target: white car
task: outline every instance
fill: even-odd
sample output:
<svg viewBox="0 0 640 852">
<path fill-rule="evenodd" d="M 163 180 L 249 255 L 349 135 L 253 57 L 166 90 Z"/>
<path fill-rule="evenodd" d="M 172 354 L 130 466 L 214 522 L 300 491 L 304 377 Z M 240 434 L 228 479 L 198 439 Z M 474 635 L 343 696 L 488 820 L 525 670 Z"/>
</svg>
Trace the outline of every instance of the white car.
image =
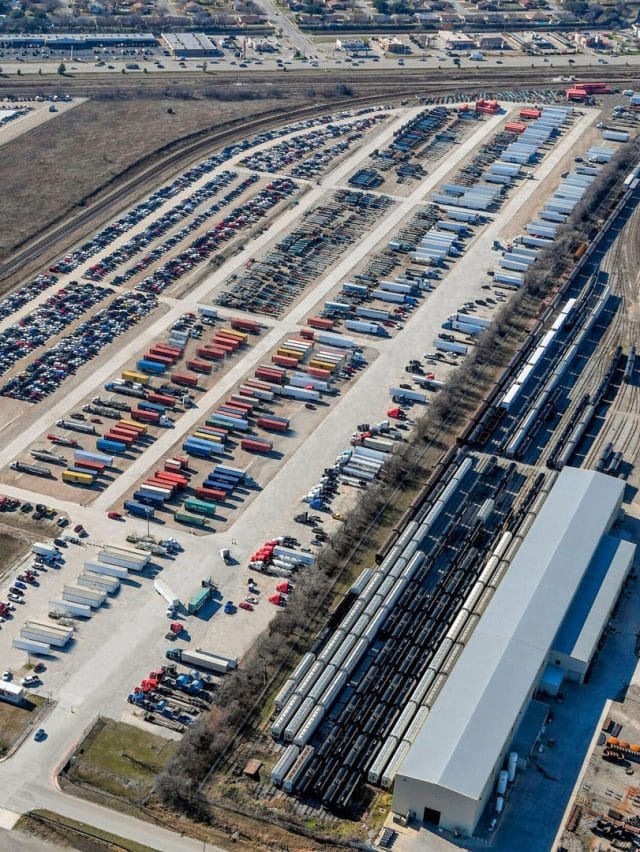
<svg viewBox="0 0 640 852">
<path fill-rule="evenodd" d="M 3 674 L 2 679 L 4 681 L 11 681 L 13 677 L 13 673 L 9 670 L 5 670 Z"/>
<path fill-rule="evenodd" d="M 21 685 L 25 687 L 31 686 L 40 683 L 40 678 L 34 675 L 27 675 L 21 679 Z"/>
</svg>

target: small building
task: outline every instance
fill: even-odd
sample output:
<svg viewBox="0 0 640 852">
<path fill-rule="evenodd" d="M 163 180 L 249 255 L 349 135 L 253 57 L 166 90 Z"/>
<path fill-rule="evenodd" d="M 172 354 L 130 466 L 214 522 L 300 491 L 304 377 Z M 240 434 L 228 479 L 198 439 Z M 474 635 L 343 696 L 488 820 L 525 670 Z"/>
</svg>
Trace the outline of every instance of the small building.
<svg viewBox="0 0 640 852">
<path fill-rule="evenodd" d="M 181 59 L 188 58 L 199 58 L 221 56 L 223 52 L 210 37 L 203 33 L 198 33 L 185 32 L 181 33 L 162 33 L 161 38 L 164 43 L 169 50 L 172 57 Z"/>
<path fill-rule="evenodd" d="M 4 682 L 0 682 L 0 700 L 16 705 L 20 705 L 25 702 L 26 694 L 25 688 L 17 684 L 2 681 Z"/>
</svg>

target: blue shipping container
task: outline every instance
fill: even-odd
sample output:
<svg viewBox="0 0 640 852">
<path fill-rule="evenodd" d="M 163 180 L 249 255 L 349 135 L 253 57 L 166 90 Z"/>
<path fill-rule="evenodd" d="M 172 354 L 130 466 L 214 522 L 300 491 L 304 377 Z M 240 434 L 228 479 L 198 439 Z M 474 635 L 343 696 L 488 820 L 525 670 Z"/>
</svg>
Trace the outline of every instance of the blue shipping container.
<svg viewBox="0 0 640 852">
<path fill-rule="evenodd" d="M 152 518 L 154 517 L 154 510 L 152 507 L 144 505 L 136 500 L 129 500 L 124 502 L 124 509 L 131 514 L 136 516 Z"/>
<path fill-rule="evenodd" d="M 116 441 L 101 438 L 96 441 L 96 446 L 98 450 L 115 454 L 122 454 L 126 452 L 127 448 L 126 444 Z"/>
</svg>

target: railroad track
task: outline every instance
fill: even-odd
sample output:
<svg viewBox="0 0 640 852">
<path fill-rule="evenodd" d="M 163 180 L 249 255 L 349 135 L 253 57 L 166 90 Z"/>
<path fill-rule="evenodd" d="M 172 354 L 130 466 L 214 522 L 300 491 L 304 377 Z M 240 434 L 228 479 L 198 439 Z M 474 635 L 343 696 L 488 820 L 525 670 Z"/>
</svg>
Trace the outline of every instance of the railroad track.
<svg viewBox="0 0 640 852">
<path fill-rule="evenodd" d="M 339 82 L 347 87 L 353 85 L 364 91 L 368 86 L 373 90 L 360 94 L 356 93 L 303 107 L 272 110 L 253 120 L 234 119 L 221 128 L 200 131 L 182 140 L 172 142 L 139 160 L 80 202 L 84 207 L 69 218 L 69 213 L 41 235 L 31 235 L 0 267 L 0 296 L 16 283 L 17 275 L 23 278 L 34 271 L 36 260 L 45 265 L 67 250 L 90 231 L 95 229 L 148 190 L 147 181 L 160 182 L 170 174 L 193 163 L 209 149 L 220 147 L 239 136 L 266 130 L 277 125 L 342 109 L 370 105 L 384 100 L 419 96 L 446 96 L 458 92 L 482 94 L 521 88 L 531 90 L 538 87 L 562 89 L 567 83 L 554 83 L 553 78 L 559 74 L 558 69 L 522 69 L 505 72 L 500 69 L 487 69 L 474 74 L 475 84 L 469 85 L 469 71 L 447 68 L 446 81 L 436 82 L 425 71 L 385 70 L 383 87 L 380 83 L 380 73 L 373 71 L 341 75 Z M 141 95 L 139 77 L 127 75 L 116 83 L 111 75 L 89 74 L 65 78 L 63 86 L 66 93 L 100 99 L 108 94 L 128 97 L 181 97 L 178 89 L 172 92 L 171 85 L 178 86 L 183 93 L 185 84 L 213 88 L 236 79 L 237 73 L 216 71 L 205 74 L 186 74 L 173 78 L 148 76 Z M 249 74 L 242 77 L 242 85 L 268 94 L 277 79 L 277 90 L 299 93 L 301 87 L 327 86 L 326 77 L 303 71 L 292 71 L 287 75 L 265 71 L 256 76 Z M 0 80 L 0 95 L 60 92 L 61 80 L 39 77 L 33 80 L 25 78 L 18 83 Z M 631 83 L 635 76 L 630 70 L 612 67 L 599 77 L 620 84 Z"/>
<path fill-rule="evenodd" d="M 628 348 L 634 343 L 640 342 L 640 309 L 636 287 L 640 257 L 640 207 L 636 207 L 620 230 L 616 242 L 603 261 L 602 268 L 609 273 L 609 281 L 613 294 L 622 298 L 615 319 L 606 335 L 611 345 L 622 343 Z M 607 423 L 601 428 L 584 460 L 584 466 L 594 467 L 606 443 L 613 442 L 614 447 L 626 456 L 637 456 L 640 443 L 640 398 L 634 385 L 621 384 L 607 410 Z"/>
</svg>

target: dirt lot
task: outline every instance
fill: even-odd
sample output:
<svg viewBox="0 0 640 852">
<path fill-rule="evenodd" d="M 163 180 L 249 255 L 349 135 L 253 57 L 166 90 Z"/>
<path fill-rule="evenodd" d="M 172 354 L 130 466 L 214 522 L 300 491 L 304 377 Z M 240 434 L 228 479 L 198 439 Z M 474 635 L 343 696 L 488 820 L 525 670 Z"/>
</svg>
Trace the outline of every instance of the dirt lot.
<svg viewBox="0 0 640 852">
<path fill-rule="evenodd" d="M 4 755 L 22 734 L 28 724 L 38 717 L 36 712 L 46 700 L 39 696 L 29 695 L 25 706 L 17 706 L 4 702 L 0 702 L 0 755 Z"/>
<path fill-rule="evenodd" d="M 18 557 L 25 553 L 29 546 L 29 542 L 20 538 L 14 536 L 3 530 L 0 524 L 0 577 L 4 575 L 5 571 L 11 566 Z"/>
<path fill-rule="evenodd" d="M 101 831 L 93 827 L 67 818 L 46 810 L 36 810 L 28 813 L 21 817 L 14 829 L 36 837 L 50 844 L 52 848 L 69 848 L 86 852 L 96 852 L 100 850 L 122 849 L 131 852 L 152 852 L 152 847 L 144 846 L 114 834 Z"/>
</svg>

